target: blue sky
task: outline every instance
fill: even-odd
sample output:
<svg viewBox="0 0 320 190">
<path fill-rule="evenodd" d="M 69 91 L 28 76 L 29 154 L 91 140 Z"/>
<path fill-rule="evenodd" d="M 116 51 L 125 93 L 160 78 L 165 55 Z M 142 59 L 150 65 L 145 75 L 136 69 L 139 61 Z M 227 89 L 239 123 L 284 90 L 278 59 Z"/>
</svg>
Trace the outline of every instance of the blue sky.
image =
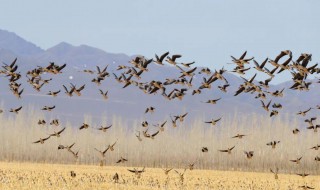
<svg viewBox="0 0 320 190">
<path fill-rule="evenodd" d="M 150 0 L 119 0 L 115 1 L 99 0 L 94 1 L 62 0 L 49 1 L 37 0 L 20 1 L 16 0 L 1 1 L 0 22 L 0 28 L 14 32 L 25 39 L 34 43 L 44 49 L 49 48 L 63 41 L 76 45 L 85 44 L 99 48 L 111 53 L 142 54 L 151 58 L 156 53 L 160 54 L 166 51 L 173 53 L 179 53 L 183 55 L 182 61 L 196 61 L 197 65 L 208 66 L 212 68 L 221 68 L 225 63 L 230 62 L 230 55 L 240 56 L 246 49 L 249 56 L 253 55 L 259 63 L 267 57 L 273 58 L 282 50 L 289 49 L 293 51 L 294 57 L 298 57 L 303 52 L 313 53 L 313 62 L 317 62 L 320 57 L 319 49 L 320 35 L 320 15 L 319 11 L 320 1 L 316 0 L 270 0 L 266 1 L 246 0 L 203 0 L 199 1 L 191 0 L 164 0 L 160 1 Z M 288 79 L 289 75 L 288 77 L 276 78 L 278 82 Z"/>
</svg>

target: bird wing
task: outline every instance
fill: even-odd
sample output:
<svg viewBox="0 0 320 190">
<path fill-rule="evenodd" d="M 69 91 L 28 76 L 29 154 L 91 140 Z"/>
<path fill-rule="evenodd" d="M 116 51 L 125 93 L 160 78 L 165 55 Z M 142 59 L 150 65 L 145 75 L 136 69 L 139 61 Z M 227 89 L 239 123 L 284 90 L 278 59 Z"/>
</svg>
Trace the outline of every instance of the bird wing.
<svg viewBox="0 0 320 190">
<path fill-rule="evenodd" d="M 109 150 L 109 146 L 103 151 L 103 155 L 104 154 Z"/>
<path fill-rule="evenodd" d="M 158 131 L 150 136 L 155 137 L 158 133 L 159 135 L 159 131 Z"/>
<path fill-rule="evenodd" d="M 20 111 L 22 108 L 22 106 L 21 106 L 14 111 Z"/>
<path fill-rule="evenodd" d="M 56 133 L 60 134 L 67 128 L 64 127 L 61 131 L 60 131 Z"/>
<path fill-rule="evenodd" d="M 162 55 L 161 56 L 159 60 L 162 62 L 165 57 L 169 55 L 169 52 L 167 52 Z"/>
</svg>

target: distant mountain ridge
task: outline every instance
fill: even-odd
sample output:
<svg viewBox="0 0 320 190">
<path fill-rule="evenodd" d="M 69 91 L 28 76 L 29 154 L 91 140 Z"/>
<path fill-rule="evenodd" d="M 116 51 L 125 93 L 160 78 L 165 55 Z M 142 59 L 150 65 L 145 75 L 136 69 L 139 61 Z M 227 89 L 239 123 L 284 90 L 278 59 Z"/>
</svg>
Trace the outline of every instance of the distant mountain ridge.
<svg viewBox="0 0 320 190">
<path fill-rule="evenodd" d="M 0 28 L 0 49 L 4 49 L 9 50 L 18 55 L 30 56 L 42 53 L 44 50 L 32 43 L 25 40 L 14 33 L 13 32 L 9 32 L 5 30 L 1 30 Z"/>
</svg>

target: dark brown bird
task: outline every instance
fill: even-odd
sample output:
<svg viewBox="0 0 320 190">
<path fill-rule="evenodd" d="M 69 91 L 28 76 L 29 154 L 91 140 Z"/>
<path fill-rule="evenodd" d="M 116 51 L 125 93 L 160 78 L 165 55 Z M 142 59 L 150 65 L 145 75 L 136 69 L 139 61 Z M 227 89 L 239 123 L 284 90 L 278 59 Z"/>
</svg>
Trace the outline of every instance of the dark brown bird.
<svg viewBox="0 0 320 190">
<path fill-rule="evenodd" d="M 266 110 L 268 113 L 269 111 L 269 107 L 271 103 L 271 100 L 269 101 L 267 105 L 265 105 L 265 103 L 261 100 L 260 99 L 263 109 Z"/>
<path fill-rule="evenodd" d="M 206 147 L 202 147 L 201 151 L 204 152 L 208 152 L 208 148 Z"/>
<path fill-rule="evenodd" d="M 320 128 L 320 125 L 315 125 L 317 126 L 310 126 L 306 128 L 309 129 L 313 129 L 316 134 L 318 128 Z"/>
<path fill-rule="evenodd" d="M 243 67 L 245 65 L 243 64 L 248 64 L 249 62 L 250 61 L 254 59 L 254 57 L 246 59 L 245 58 L 245 57 L 247 53 L 247 51 L 246 51 L 239 57 L 241 58 L 236 59 L 235 57 L 231 56 L 233 62 L 239 66 L 239 67 Z"/>
<path fill-rule="evenodd" d="M 9 112 L 15 113 L 18 114 L 18 113 L 22 108 L 22 106 L 20 106 L 20 107 L 15 109 L 11 108 Z"/>
<path fill-rule="evenodd" d="M 78 153 L 79 155 L 79 151 L 76 152 L 76 153 L 71 150 L 70 152 L 77 160 L 79 156 Z"/>
<path fill-rule="evenodd" d="M 49 90 L 49 94 L 48 92 L 47 95 L 51 95 L 52 97 L 56 97 L 60 92 L 60 90 L 54 92 L 50 91 Z"/>
<path fill-rule="evenodd" d="M 50 106 L 52 107 L 48 106 L 44 106 L 41 110 L 51 111 L 56 107 L 54 106 Z"/>
<path fill-rule="evenodd" d="M 44 142 L 50 138 L 50 136 L 46 138 L 42 139 L 43 138 L 39 138 L 41 139 L 32 143 L 39 143 L 44 144 Z"/>
<path fill-rule="evenodd" d="M 306 178 L 305 177 L 310 175 L 311 174 L 303 173 L 297 173 L 297 175 L 301 176 L 302 178 Z"/>
<path fill-rule="evenodd" d="M 245 136 L 247 136 L 242 134 L 238 134 L 230 138 L 237 138 L 241 139 Z"/>
<path fill-rule="evenodd" d="M 306 112 L 307 113 L 312 109 L 314 108 L 310 108 L 304 111 L 299 111 L 297 114 L 297 115 L 306 116 Z"/>
<path fill-rule="evenodd" d="M 89 128 L 89 125 L 85 123 L 84 122 L 82 126 L 80 126 L 79 130 L 85 129 Z"/>
<path fill-rule="evenodd" d="M 149 138 L 154 139 L 155 136 L 159 134 L 160 130 L 156 132 L 150 135 L 149 134 Z"/>
<path fill-rule="evenodd" d="M 45 125 L 46 123 L 46 121 L 42 119 L 43 120 L 39 119 L 38 124 L 39 125 Z"/>
<path fill-rule="evenodd" d="M 197 67 L 194 68 L 187 71 L 183 70 L 182 68 L 177 65 L 175 66 L 181 70 L 180 74 L 181 72 L 181 76 L 178 77 L 181 78 L 186 76 L 191 77 L 195 75 L 195 73 L 194 73 L 197 68 Z"/>
<path fill-rule="evenodd" d="M 169 52 L 167 52 L 163 54 L 160 56 L 160 59 L 156 53 L 155 56 L 156 60 L 154 62 L 160 65 L 164 65 L 163 62 L 164 58 L 168 56 L 169 54 Z"/>
<path fill-rule="evenodd" d="M 76 144 L 74 143 L 68 146 L 60 145 L 58 146 L 58 150 L 63 149 L 67 149 L 70 153 L 72 151 L 71 148 Z"/>
<path fill-rule="evenodd" d="M 309 127 L 314 126 L 313 124 L 313 120 L 314 121 L 318 118 L 315 117 L 311 117 L 313 118 L 307 119 L 304 121 L 307 122 L 309 125 Z"/>
<path fill-rule="evenodd" d="M 166 62 L 167 61 L 169 63 L 173 65 L 177 65 L 176 59 L 179 58 L 183 57 L 182 56 L 177 54 L 176 55 L 172 55 L 172 57 L 167 56 Z"/>
<path fill-rule="evenodd" d="M 180 181 L 183 182 L 184 180 L 184 175 L 186 171 L 186 168 L 183 173 L 181 173 L 176 170 L 175 171 L 179 176 L 180 177 Z"/>
<path fill-rule="evenodd" d="M 226 93 L 227 91 L 227 87 L 231 86 L 229 84 L 225 84 L 221 86 L 218 86 L 218 88 L 222 91 Z"/>
<path fill-rule="evenodd" d="M 298 158 L 294 160 L 289 160 L 292 162 L 297 163 L 295 164 L 300 164 L 300 162 L 302 158 L 301 156 L 300 158 Z"/>
<path fill-rule="evenodd" d="M 295 128 L 297 129 L 292 130 L 293 134 L 298 134 L 300 132 L 299 129 Z"/>
<path fill-rule="evenodd" d="M 205 102 L 202 103 L 215 104 L 221 99 L 221 98 L 217 98 L 219 99 L 212 99 Z"/>
<path fill-rule="evenodd" d="M 105 155 L 108 150 L 109 150 L 109 146 L 104 150 L 102 151 L 95 148 L 94 149 L 99 152 L 102 158 L 105 158 Z"/>
<path fill-rule="evenodd" d="M 281 141 L 272 141 L 270 142 L 265 145 L 270 146 L 273 148 L 271 149 L 275 149 L 277 144 L 281 143 L 279 142 Z"/>
<path fill-rule="evenodd" d="M 75 88 L 71 88 L 69 91 L 65 85 L 63 85 L 64 90 L 65 88 L 65 93 L 70 97 L 74 96 L 73 95 L 73 91 L 74 93 Z"/>
<path fill-rule="evenodd" d="M 270 114 L 270 117 L 278 115 L 279 112 L 276 110 L 272 110 Z"/>
<path fill-rule="evenodd" d="M 135 134 L 135 135 L 139 141 L 142 141 L 141 134 L 140 136 L 140 131 L 136 131 L 139 133 L 137 134 Z"/>
<path fill-rule="evenodd" d="M 273 78 L 268 78 L 270 79 L 267 79 L 263 81 L 259 81 L 260 86 L 265 88 L 268 89 L 269 89 L 269 83 L 272 79 Z"/>
<path fill-rule="evenodd" d="M 148 122 L 147 121 L 143 121 L 142 123 L 142 127 L 148 127 Z"/>
<path fill-rule="evenodd" d="M 53 136 L 60 137 L 60 134 L 67 128 L 64 128 L 61 130 L 57 132 L 55 130 L 54 133 L 49 135 L 50 137 Z"/>
<path fill-rule="evenodd" d="M 235 146 L 232 147 L 224 150 L 219 150 L 217 151 L 224 152 L 228 152 L 226 153 L 231 154 L 231 152 L 234 148 Z"/>
<path fill-rule="evenodd" d="M 50 123 L 50 125 L 60 126 L 59 125 L 59 120 L 57 119 L 53 119 Z"/>
<path fill-rule="evenodd" d="M 110 125 L 105 127 L 101 126 L 101 127 L 97 129 L 102 131 L 105 132 L 110 128 L 113 126 L 112 125 Z"/>
<path fill-rule="evenodd" d="M 320 146 L 318 143 L 315 147 L 314 145 L 312 148 L 309 149 L 319 150 Z"/>
<path fill-rule="evenodd" d="M 128 169 L 129 172 L 134 173 L 134 174 L 140 176 L 144 171 L 145 173 L 145 167 L 141 170 L 139 170 L 135 168 L 133 169 Z"/>
<path fill-rule="evenodd" d="M 108 148 L 111 150 L 109 151 L 114 151 L 114 147 L 118 140 L 116 140 L 111 146 L 109 143 Z"/>
<path fill-rule="evenodd" d="M 270 172 L 274 174 L 274 178 L 277 179 L 278 179 L 278 173 L 279 169 L 277 167 L 275 171 L 274 172 L 271 168 L 270 171 Z"/>
<path fill-rule="evenodd" d="M 264 70 L 263 69 L 268 60 L 268 58 L 267 58 L 260 64 L 262 65 L 257 64 L 259 63 L 254 60 L 253 61 L 255 65 L 255 67 L 254 68 L 259 71 L 264 72 Z"/>
<path fill-rule="evenodd" d="M 92 74 L 94 74 L 94 71 L 86 69 L 84 70 L 82 72 Z M 80 71 L 78 71 L 80 72 L 82 71 Z"/>
<path fill-rule="evenodd" d="M 159 131 L 163 132 L 164 131 L 164 127 L 167 122 L 166 120 L 165 123 L 164 121 L 161 125 L 159 124 L 153 126 L 160 128 L 159 129 Z"/>
<path fill-rule="evenodd" d="M 115 175 L 113 177 L 114 182 L 117 183 L 118 183 L 119 179 L 119 176 L 116 172 Z"/>
<path fill-rule="evenodd" d="M 115 163 L 123 163 L 127 161 L 128 161 L 128 160 L 122 157 Z"/>
<path fill-rule="evenodd" d="M 183 122 L 185 117 L 188 113 L 186 113 L 181 115 L 175 116 L 174 115 L 176 121 L 177 120 L 179 119 L 180 122 Z"/>
<path fill-rule="evenodd" d="M 81 92 L 85 87 L 85 85 L 80 86 L 82 87 L 76 88 L 76 86 L 75 85 L 71 83 L 71 87 L 73 90 L 73 92 L 79 96 L 81 96 Z"/>
<path fill-rule="evenodd" d="M 13 92 L 13 93 L 19 100 L 21 97 L 22 92 L 23 94 L 24 89 L 22 89 L 19 93 L 18 89 L 14 89 Z"/>
<path fill-rule="evenodd" d="M 307 185 L 302 185 L 304 186 L 300 186 L 298 187 L 304 190 L 313 189 L 316 189 Z"/>
<path fill-rule="evenodd" d="M 106 101 L 108 98 L 108 91 L 104 92 L 100 89 L 99 88 L 100 93 L 103 97 Z"/>
<path fill-rule="evenodd" d="M 185 68 L 186 67 L 190 68 L 191 65 L 195 63 L 195 61 L 188 63 L 181 63 L 181 66 L 182 64 Z"/>
<path fill-rule="evenodd" d="M 194 168 L 195 164 L 195 163 L 194 161 L 193 163 L 189 163 L 188 167 L 191 172 Z"/>
<path fill-rule="evenodd" d="M 169 169 L 163 169 L 163 170 L 165 173 L 165 175 L 168 175 L 169 173 L 173 168 Z"/>
<path fill-rule="evenodd" d="M 274 103 L 272 106 L 272 108 L 281 109 L 282 107 L 283 106 L 279 103 Z"/>
<path fill-rule="evenodd" d="M 244 152 L 246 155 L 247 159 L 251 159 L 253 157 L 254 153 L 254 151 L 248 151 L 250 152 L 245 151 Z"/>
<path fill-rule="evenodd" d="M 145 114 L 148 113 L 154 113 L 155 109 L 155 108 L 151 106 L 149 107 L 145 110 Z"/>
<path fill-rule="evenodd" d="M 267 74 L 272 78 L 274 78 L 274 74 L 278 68 L 279 67 L 276 67 L 270 71 L 269 69 L 265 68 L 264 69 L 266 74 Z"/>
<path fill-rule="evenodd" d="M 76 177 L 76 173 L 73 171 L 71 171 L 70 174 L 72 178 L 75 178 Z"/>
<path fill-rule="evenodd" d="M 236 67 L 233 71 L 230 72 L 234 72 L 237 73 L 241 75 L 245 75 L 245 72 L 249 70 L 250 70 L 250 66 L 249 68 L 239 67 L 240 66 Z"/>
<path fill-rule="evenodd" d="M 172 119 L 171 115 L 170 117 L 173 129 L 174 128 L 178 127 L 177 126 L 177 122 L 176 124 L 177 119 Z"/>
<path fill-rule="evenodd" d="M 210 125 L 214 126 L 218 123 L 217 122 L 221 120 L 221 116 L 219 119 L 213 119 L 210 121 L 205 121 L 205 123 L 212 124 Z"/>
</svg>

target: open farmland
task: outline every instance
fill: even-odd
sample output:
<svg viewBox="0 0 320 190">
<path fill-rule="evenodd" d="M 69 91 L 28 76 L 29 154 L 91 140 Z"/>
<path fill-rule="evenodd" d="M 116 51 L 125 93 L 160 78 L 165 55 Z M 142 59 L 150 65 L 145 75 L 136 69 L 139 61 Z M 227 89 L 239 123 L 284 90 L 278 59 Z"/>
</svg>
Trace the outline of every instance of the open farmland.
<svg viewBox="0 0 320 190">
<path fill-rule="evenodd" d="M 267 173 L 240 172 L 226 171 L 198 170 L 187 170 L 184 175 L 184 179 L 182 183 L 180 176 L 174 170 L 170 171 L 168 175 L 165 175 L 162 169 L 146 168 L 144 173 L 139 178 L 127 171 L 127 167 L 104 167 L 94 166 L 72 165 L 44 164 L 20 163 L 2 163 L 0 165 L 0 188 L 4 190 L 9 189 L 31 189 L 35 190 L 39 189 L 73 189 L 77 190 L 96 189 L 187 189 L 227 189 L 248 190 L 253 189 L 257 190 L 274 189 L 284 190 L 297 189 L 306 184 L 317 189 L 320 188 L 319 176 L 309 176 L 305 178 L 301 178 L 300 176 L 279 174 L 279 179 L 275 180 L 273 174 Z M 113 177 L 117 171 L 119 178 L 118 184 L 114 182 Z M 76 177 L 70 177 L 70 171 L 75 171 Z M 179 172 L 184 172 L 180 168 Z"/>
</svg>

